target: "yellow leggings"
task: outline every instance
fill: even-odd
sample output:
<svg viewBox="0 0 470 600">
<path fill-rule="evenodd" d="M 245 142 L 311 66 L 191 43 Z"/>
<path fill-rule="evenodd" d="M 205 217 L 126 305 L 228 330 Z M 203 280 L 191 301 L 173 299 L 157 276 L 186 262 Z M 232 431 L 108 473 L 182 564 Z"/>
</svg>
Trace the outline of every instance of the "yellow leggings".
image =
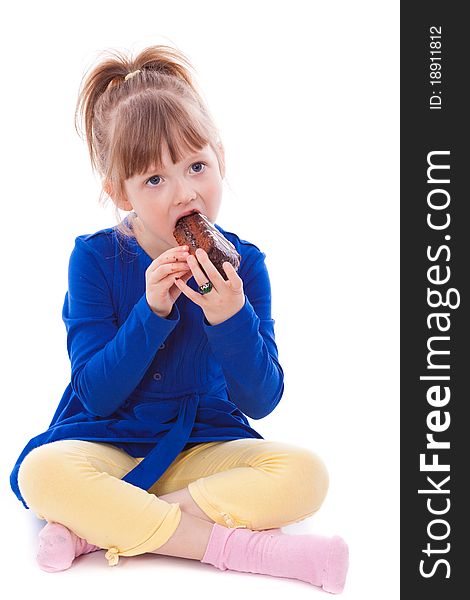
<svg viewBox="0 0 470 600">
<path fill-rule="evenodd" d="M 195 503 L 215 522 L 225 527 L 246 527 L 253 530 L 276 528 L 303 520 L 318 510 L 328 490 L 328 475 L 322 460 L 309 450 L 289 444 L 253 438 L 228 441 L 202 443 L 181 452 L 161 477 L 147 491 L 120 480 L 143 459 L 130 457 L 125 451 L 110 444 L 76 440 L 57 441 L 35 448 L 26 456 L 19 470 L 19 488 L 28 505 L 40 519 L 61 523 L 92 544 L 104 549 L 111 549 L 119 556 L 134 556 L 153 551 L 167 542 L 179 525 L 181 514 L 179 503 L 169 503 L 157 497 L 187 487 Z"/>
</svg>

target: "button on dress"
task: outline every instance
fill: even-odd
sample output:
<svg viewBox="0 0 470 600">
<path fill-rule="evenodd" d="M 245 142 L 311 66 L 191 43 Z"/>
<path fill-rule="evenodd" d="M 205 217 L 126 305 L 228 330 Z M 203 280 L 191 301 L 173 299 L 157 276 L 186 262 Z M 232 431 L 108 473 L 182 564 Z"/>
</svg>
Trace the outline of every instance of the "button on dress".
<svg viewBox="0 0 470 600">
<path fill-rule="evenodd" d="M 32 449 L 57 440 L 74 439 L 109 443 L 123 449 L 133 457 L 146 457 L 122 479 L 144 489 L 150 489 L 181 451 L 198 443 L 246 438 L 264 438 L 250 424 L 247 418 L 260 419 L 272 412 L 281 399 L 284 389 L 284 374 L 278 359 L 271 308 L 271 289 L 264 254 L 258 247 L 215 224 L 216 228 L 233 244 L 242 258 L 238 272 L 243 281 L 245 300 L 243 308 L 224 322 L 213 326 L 208 323 L 201 308 L 181 293 L 167 318 L 158 317 L 149 307 L 145 293 L 145 272 L 152 260 L 133 238 L 125 237 L 114 227 L 77 237 L 69 260 L 68 283 L 62 314 L 67 333 L 67 349 L 71 364 L 71 378 L 56 409 L 48 429 L 32 438 L 18 457 L 10 477 L 11 488 L 25 508 L 29 508 L 20 493 L 17 478 L 21 462 Z M 196 281 L 192 277 L 186 284 L 197 292 Z"/>
</svg>

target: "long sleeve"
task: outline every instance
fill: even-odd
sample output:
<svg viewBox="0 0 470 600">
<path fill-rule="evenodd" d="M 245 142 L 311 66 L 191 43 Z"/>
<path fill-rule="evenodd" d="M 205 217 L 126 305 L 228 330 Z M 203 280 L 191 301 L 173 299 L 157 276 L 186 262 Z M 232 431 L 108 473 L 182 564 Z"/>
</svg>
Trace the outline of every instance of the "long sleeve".
<svg viewBox="0 0 470 600">
<path fill-rule="evenodd" d="M 242 309 L 230 318 L 212 327 L 204 318 L 204 326 L 212 351 L 221 364 L 226 381 L 230 398 L 239 409 L 250 418 L 260 419 L 272 412 L 281 399 L 284 389 L 284 374 L 278 359 L 278 353 L 274 332 L 274 321 L 271 317 L 271 290 L 268 272 L 264 260 L 266 254 L 259 252 L 254 261 L 250 262 L 242 277 L 244 283 L 245 303 Z"/>
<path fill-rule="evenodd" d="M 145 293 L 134 306 L 124 323 L 118 328 L 116 311 L 113 301 L 110 282 L 102 258 L 81 239 L 77 238 L 70 259 L 68 276 L 69 282 L 62 315 L 67 331 L 67 346 L 71 364 L 71 383 L 73 389 L 86 409 L 94 415 L 102 417 L 110 415 L 122 405 L 141 380 L 154 358 L 159 346 L 179 322 L 180 316 L 175 304 L 168 318 L 163 319 L 152 312 L 146 300 Z"/>
</svg>

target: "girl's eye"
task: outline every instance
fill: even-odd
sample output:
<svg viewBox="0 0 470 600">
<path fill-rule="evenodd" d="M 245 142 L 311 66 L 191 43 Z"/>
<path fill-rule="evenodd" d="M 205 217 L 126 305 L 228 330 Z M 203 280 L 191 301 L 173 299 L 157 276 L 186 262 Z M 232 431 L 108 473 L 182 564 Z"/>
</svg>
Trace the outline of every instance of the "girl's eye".
<svg viewBox="0 0 470 600">
<path fill-rule="evenodd" d="M 205 163 L 201 162 L 197 162 L 192 165 L 192 167 L 200 165 L 201 167 L 202 165 L 202 169 L 196 170 L 196 173 L 199 173 L 203 171 L 205 166 Z"/>
<path fill-rule="evenodd" d="M 152 176 L 152 177 L 148 179 L 146 183 L 152 182 L 152 180 L 161 179 L 160 176 L 156 175 L 157 176 Z M 158 182 L 153 181 L 153 183 L 159 184 L 158 183 Z"/>
<path fill-rule="evenodd" d="M 151 187 L 155 187 L 159 185 L 159 181 L 161 180 L 161 176 L 156 175 L 151 177 L 146 181 L 146 184 L 151 183 Z M 195 170 L 196 173 L 202 173 L 206 165 L 202 162 L 192 163 L 191 168 L 198 167 L 200 167 Z"/>
</svg>

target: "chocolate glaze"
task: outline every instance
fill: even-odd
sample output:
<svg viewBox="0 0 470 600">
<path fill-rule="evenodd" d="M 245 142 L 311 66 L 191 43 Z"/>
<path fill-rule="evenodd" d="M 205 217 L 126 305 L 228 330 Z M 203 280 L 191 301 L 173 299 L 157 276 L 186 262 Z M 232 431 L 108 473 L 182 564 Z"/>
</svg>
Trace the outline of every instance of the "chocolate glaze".
<svg viewBox="0 0 470 600">
<path fill-rule="evenodd" d="M 233 244 L 222 235 L 214 226 L 205 215 L 198 213 L 193 213 L 179 219 L 176 224 L 173 234 L 179 245 L 188 245 L 190 254 L 195 255 L 196 249 L 201 248 L 206 251 L 211 261 L 225 280 L 228 279 L 222 266 L 223 262 L 229 262 L 238 271 L 241 258 Z"/>
</svg>

